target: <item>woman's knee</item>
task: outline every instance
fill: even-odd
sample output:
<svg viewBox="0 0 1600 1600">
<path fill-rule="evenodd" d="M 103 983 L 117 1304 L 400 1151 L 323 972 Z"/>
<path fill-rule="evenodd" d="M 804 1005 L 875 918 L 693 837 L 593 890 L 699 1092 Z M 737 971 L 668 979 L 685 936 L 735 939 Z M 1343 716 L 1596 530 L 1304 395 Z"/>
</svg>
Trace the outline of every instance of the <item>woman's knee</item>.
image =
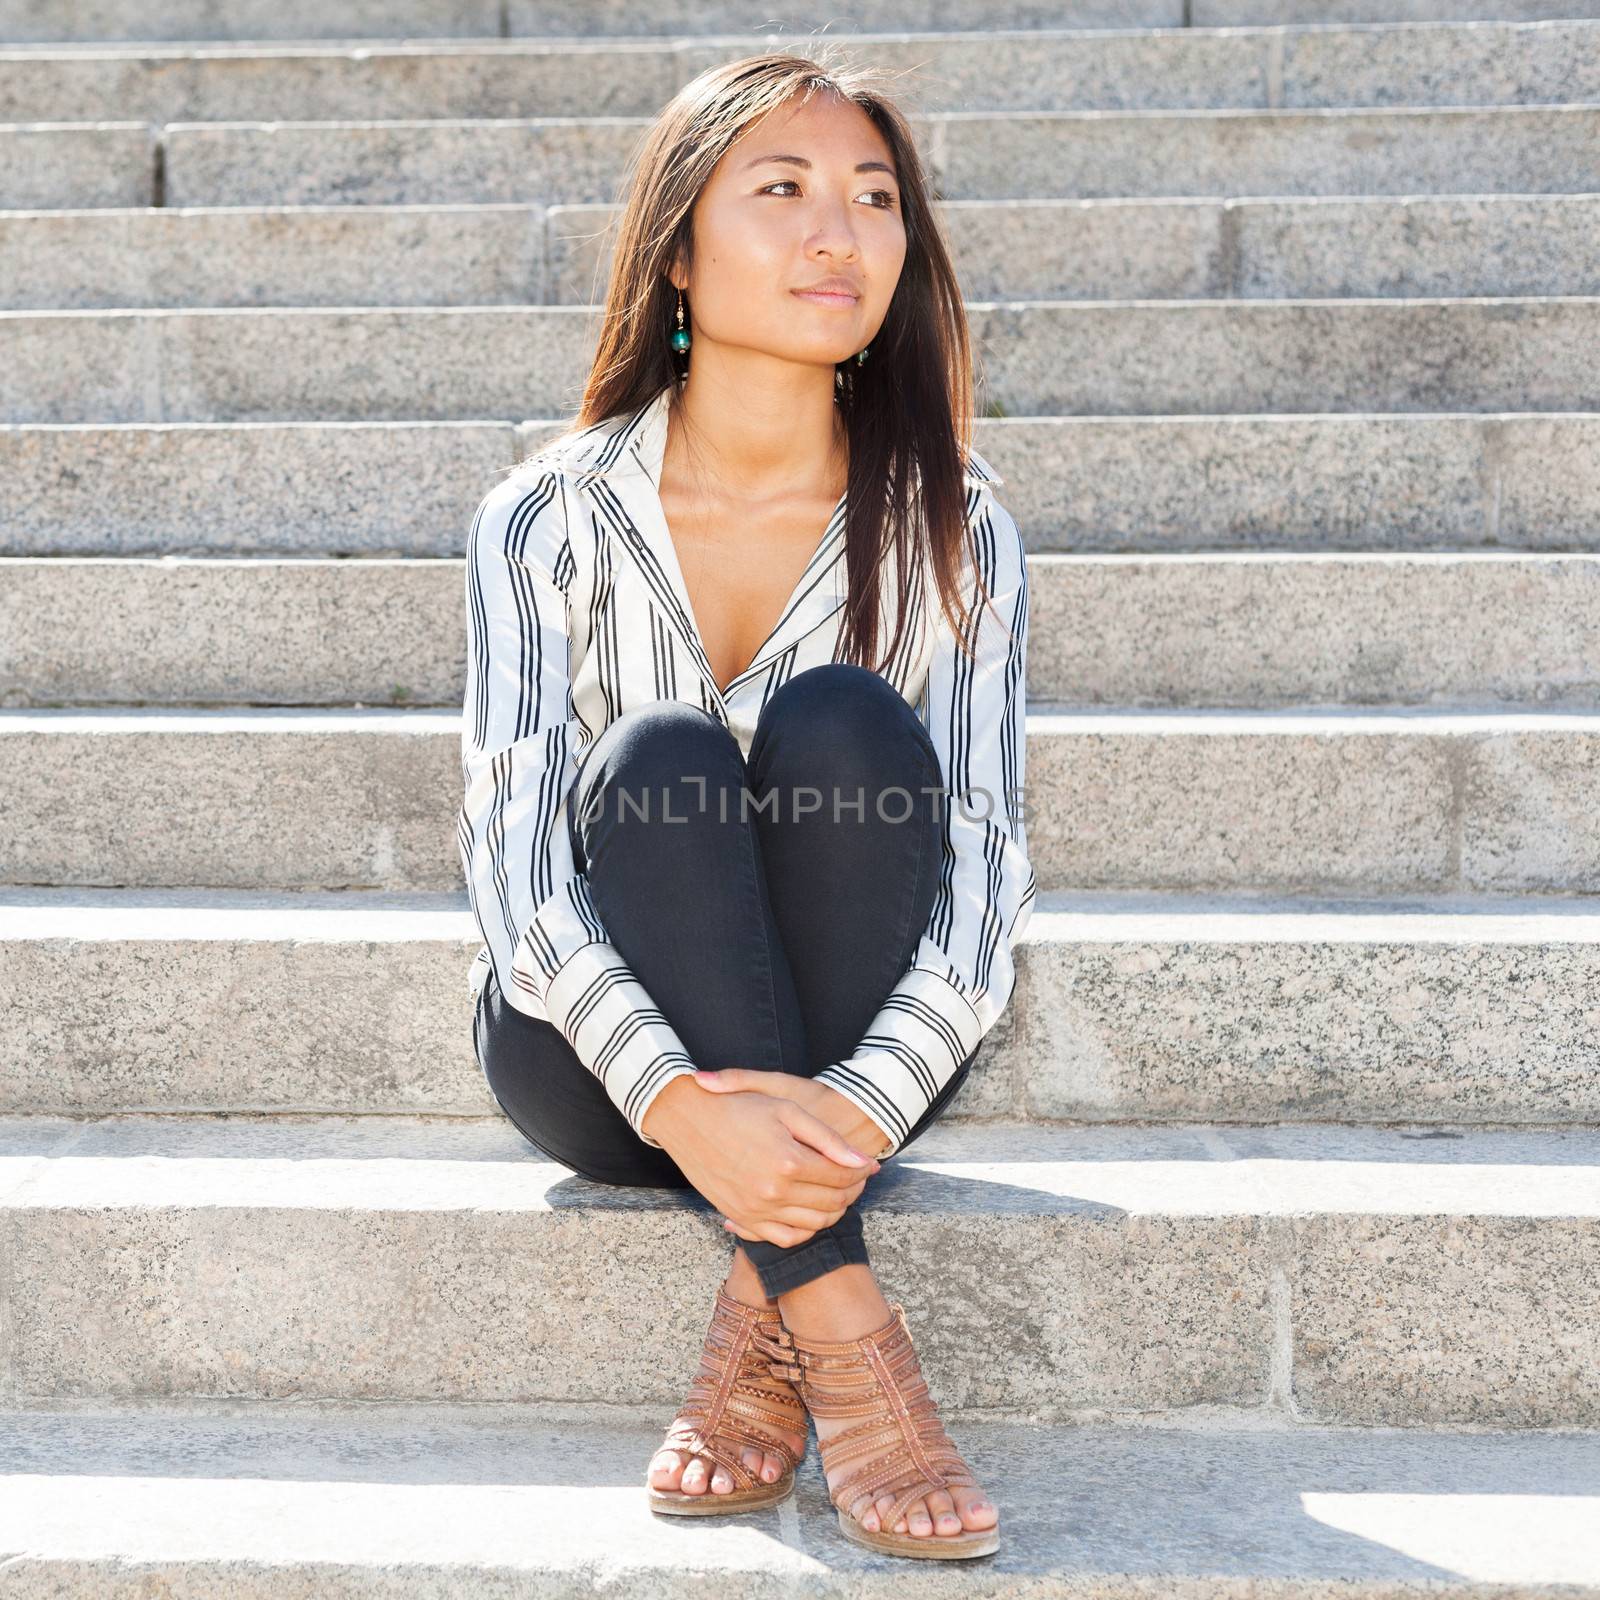
<svg viewBox="0 0 1600 1600">
<path fill-rule="evenodd" d="M 910 813 L 931 811 L 923 790 L 937 790 L 942 781 L 937 752 L 916 711 L 884 676 L 852 663 L 830 663 L 798 673 L 772 695 L 762 710 L 751 751 L 751 766 L 767 786 L 817 785 L 824 780 L 842 797 L 837 804 L 855 807 L 861 790 L 869 819 L 876 811 L 887 820 L 904 821 Z"/>
<path fill-rule="evenodd" d="M 912 707 L 885 677 L 858 664 L 835 662 L 811 667 L 791 677 L 770 696 L 762 710 L 762 720 L 803 718 L 825 724 L 832 722 L 842 730 L 866 723 L 901 720 L 904 715 L 921 726 Z"/>
<path fill-rule="evenodd" d="M 805 670 L 790 679 L 770 697 L 763 709 L 760 722 L 782 721 L 790 732 L 800 730 L 815 746 L 833 752 L 858 752 L 867 758 L 883 750 L 885 737 L 905 733 L 932 751 L 932 743 L 915 709 L 884 676 L 853 663 L 829 663 Z"/>
<path fill-rule="evenodd" d="M 673 699 L 659 699 L 635 707 L 618 715 L 602 732 L 586 754 L 583 767 L 587 773 L 598 763 L 610 774 L 640 774 L 655 776 L 724 762 L 730 749 L 737 753 L 737 743 L 729 729 L 715 715 L 701 707 Z"/>
<path fill-rule="evenodd" d="M 687 783 L 689 800 L 698 803 L 705 794 L 725 785 L 739 786 L 744 776 L 743 756 L 731 731 L 710 712 L 685 702 L 663 699 L 635 707 L 615 718 L 582 756 L 571 819 L 579 835 L 605 816 L 620 821 L 633 817 L 643 820 L 683 811 L 685 798 L 676 791 Z"/>
</svg>

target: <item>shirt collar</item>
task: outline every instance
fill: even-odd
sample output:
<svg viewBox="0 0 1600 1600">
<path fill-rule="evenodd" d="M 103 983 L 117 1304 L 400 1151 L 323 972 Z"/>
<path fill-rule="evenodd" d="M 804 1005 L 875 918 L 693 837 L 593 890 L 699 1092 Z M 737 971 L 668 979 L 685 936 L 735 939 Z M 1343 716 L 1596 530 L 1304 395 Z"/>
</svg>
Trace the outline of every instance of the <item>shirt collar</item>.
<svg viewBox="0 0 1600 1600">
<path fill-rule="evenodd" d="M 604 424 L 580 436 L 562 458 L 597 521 L 629 559 L 668 625 L 674 630 L 727 719 L 731 721 L 730 699 L 779 657 L 841 610 L 847 599 L 845 579 L 846 529 L 842 498 L 774 628 L 746 667 L 724 688 L 717 684 L 701 638 L 658 490 L 667 428 L 668 388 L 663 388 L 651 401 L 630 416 Z"/>
</svg>

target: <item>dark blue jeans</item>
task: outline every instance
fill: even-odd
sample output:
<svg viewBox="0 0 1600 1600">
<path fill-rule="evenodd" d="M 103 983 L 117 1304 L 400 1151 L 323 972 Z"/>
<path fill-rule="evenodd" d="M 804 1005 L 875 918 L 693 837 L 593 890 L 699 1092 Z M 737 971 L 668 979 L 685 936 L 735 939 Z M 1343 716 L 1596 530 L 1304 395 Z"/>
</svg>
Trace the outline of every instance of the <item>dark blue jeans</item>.
<svg viewBox="0 0 1600 1600">
<path fill-rule="evenodd" d="M 616 718 L 583 754 L 568 815 L 574 857 L 611 939 L 700 1066 L 776 1070 L 807 1077 L 850 1055 L 912 958 L 931 914 L 942 868 L 943 782 L 936 751 L 914 710 L 884 677 L 860 666 L 837 662 L 800 672 L 770 696 L 757 722 L 748 763 L 731 732 L 712 714 L 683 702 L 659 700 Z M 643 1142 L 555 1027 L 507 1005 L 491 972 L 481 994 L 473 1032 L 479 1062 L 500 1108 L 536 1149 L 586 1178 L 613 1185 L 687 1187 L 687 1178 L 666 1152 Z M 784 1293 L 842 1265 L 868 1261 L 858 1206 L 850 1206 L 838 1223 L 789 1248 L 762 1241 L 743 1245 L 770 1296 Z M 942 1112 L 969 1073 L 969 1056 L 911 1131 L 912 1140 Z"/>
</svg>

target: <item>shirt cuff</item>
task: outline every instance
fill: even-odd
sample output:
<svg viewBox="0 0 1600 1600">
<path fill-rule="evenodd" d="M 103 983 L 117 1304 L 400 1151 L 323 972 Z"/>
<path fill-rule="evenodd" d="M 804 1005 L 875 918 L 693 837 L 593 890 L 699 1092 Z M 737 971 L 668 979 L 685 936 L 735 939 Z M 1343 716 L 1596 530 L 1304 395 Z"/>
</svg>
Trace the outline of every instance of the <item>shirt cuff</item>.
<svg viewBox="0 0 1600 1600">
<path fill-rule="evenodd" d="M 964 992 L 938 971 L 914 965 L 909 968 L 876 1015 L 860 1045 L 847 1060 L 825 1066 L 816 1078 L 846 1097 L 885 1131 L 891 1142 L 886 1154 L 894 1154 L 958 1068 L 976 1049 L 985 1032 L 981 1019 Z"/>
</svg>

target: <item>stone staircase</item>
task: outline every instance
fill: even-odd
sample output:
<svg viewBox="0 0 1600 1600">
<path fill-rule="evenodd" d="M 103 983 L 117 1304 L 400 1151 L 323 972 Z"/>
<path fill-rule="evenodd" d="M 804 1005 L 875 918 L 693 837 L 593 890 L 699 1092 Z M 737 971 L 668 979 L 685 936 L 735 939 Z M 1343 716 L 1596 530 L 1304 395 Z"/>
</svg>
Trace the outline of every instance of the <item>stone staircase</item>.
<svg viewBox="0 0 1600 1600">
<path fill-rule="evenodd" d="M 877 1559 L 838 1538 L 813 1453 L 796 1500 L 775 1512 L 682 1528 L 647 1513 L 642 1468 L 686 1382 L 727 1244 L 706 1208 L 678 1194 L 602 1190 L 541 1161 L 496 1110 L 472 1055 L 465 968 L 477 944 L 455 853 L 465 525 L 481 492 L 568 414 L 587 363 L 605 223 L 625 150 L 677 84 L 713 61 L 804 39 L 742 0 L 636 9 L 604 0 L 0 0 L 0 1051 L 0 1596 L 1179 1596 L 1194 1600 L 1600 1595 L 1600 35 L 1600 6 L 1581 0 L 1032 0 L 881 4 L 856 37 L 874 61 L 919 69 L 906 94 L 939 185 L 983 357 L 983 449 L 1031 548 L 1030 843 L 1044 895 L 1020 955 L 1018 989 L 958 1107 L 881 1179 L 870 1235 L 964 1446 L 1001 1504 L 1009 1539 L 996 1560 L 958 1569 Z"/>
</svg>

